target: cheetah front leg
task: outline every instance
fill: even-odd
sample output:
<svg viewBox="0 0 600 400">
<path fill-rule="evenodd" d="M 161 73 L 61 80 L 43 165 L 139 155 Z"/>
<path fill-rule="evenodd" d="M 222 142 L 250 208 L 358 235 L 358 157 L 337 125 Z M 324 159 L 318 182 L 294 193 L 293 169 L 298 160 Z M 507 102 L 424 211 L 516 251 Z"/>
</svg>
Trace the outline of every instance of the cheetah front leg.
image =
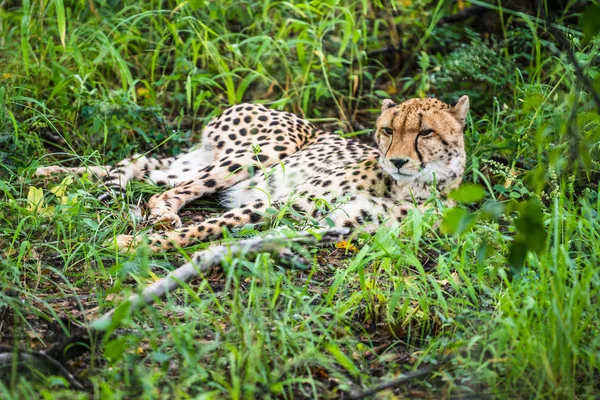
<svg viewBox="0 0 600 400">
<path fill-rule="evenodd" d="M 198 224 L 188 226 L 182 229 L 169 231 L 158 233 L 154 233 L 148 236 L 150 243 L 150 249 L 154 252 L 169 250 L 179 247 L 185 247 L 209 238 L 219 238 L 222 234 L 222 229 L 225 227 L 229 229 L 236 227 L 241 227 L 248 223 L 256 223 L 263 220 L 263 214 L 269 205 L 260 199 L 248 206 L 244 206 L 229 211 L 220 217 L 208 220 Z M 136 246 L 140 243 L 141 238 L 130 235 L 119 235 L 116 240 L 117 247 L 121 250 L 127 251 Z"/>
<path fill-rule="evenodd" d="M 221 191 L 249 177 L 248 167 L 252 167 L 256 171 L 274 164 L 278 159 L 272 155 L 248 153 L 238 156 L 233 160 L 226 156 L 199 170 L 195 179 L 179 184 L 175 187 L 165 192 L 152 196 L 148 203 L 150 210 L 150 222 L 176 227 L 181 227 L 181 221 L 178 214 L 179 210 L 186 204 L 203 196 Z"/>
<path fill-rule="evenodd" d="M 341 227 L 355 228 L 360 227 L 364 232 L 373 233 L 380 227 L 385 226 L 389 227 L 402 220 L 408 215 L 410 209 L 417 208 L 423 212 L 430 207 L 423 205 L 416 205 L 407 201 L 398 202 L 391 199 L 383 198 L 371 197 L 364 195 L 357 195 L 350 201 L 335 209 L 329 216 L 336 226 Z"/>
</svg>

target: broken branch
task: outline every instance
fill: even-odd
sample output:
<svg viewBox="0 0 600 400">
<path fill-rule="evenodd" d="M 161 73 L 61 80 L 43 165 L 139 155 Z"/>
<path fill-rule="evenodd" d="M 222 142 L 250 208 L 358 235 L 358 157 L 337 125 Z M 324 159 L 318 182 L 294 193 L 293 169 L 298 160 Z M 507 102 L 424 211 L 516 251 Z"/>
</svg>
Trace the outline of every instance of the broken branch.
<svg viewBox="0 0 600 400">
<path fill-rule="evenodd" d="M 183 285 L 219 266 L 228 258 L 263 253 L 270 253 L 275 257 L 279 257 L 289 264 L 296 264 L 303 261 L 302 257 L 296 255 L 290 250 L 290 246 L 294 244 L 306 245 L 337 242 L 349 235 L 351 231 L 349 228 L 332 228 L 319 231 L 294 233 L 293 236 L 282 234 L 242 240 L 229 244 L 223 244 L 192 254 L 191 260 L 170 273 L 165 277 L 146 287 L 140 294 L 136 294 L 129 297 L 129 312 L 135 312 L 144 306 L 152 304 Z M 62 363 L 89 350 L 92 340 L 97 334 L 105 332 L 113 325 L 113 317 L 117 306 L 89 325 L 78 326 L 71 336 L 44 351 L 31 351 L 16 349 L 0 349 L 0 369 L 9 368 L 16 362 L 46 367 L 63 376 L 75 387 L 79 389 L 84 388 L 69 372 Z M 72 351 L 71 345 L 75 343 L 84 343 L 89 344 L 80 351 Z"/>
</svg>

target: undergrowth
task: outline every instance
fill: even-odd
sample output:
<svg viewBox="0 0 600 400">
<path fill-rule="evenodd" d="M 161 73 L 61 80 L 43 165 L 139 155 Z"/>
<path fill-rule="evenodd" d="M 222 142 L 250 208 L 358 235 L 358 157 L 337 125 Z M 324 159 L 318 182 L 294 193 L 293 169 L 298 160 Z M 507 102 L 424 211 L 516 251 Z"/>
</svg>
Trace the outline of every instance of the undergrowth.
<svg viewBox="0 0 600 400">
<path fill-rule="evenodd" d="M 561 46 L 543 18 L 489 4 L 487 32 L 470 19 L 453 25 L 440 19 L 462 8 L 447 2 L 404 1 L 395 3 L 312 0 L 299 2 L 213 1 L 148 1 L 129 5 L 116 1 L 74 1 L 0 2 L 0 252 L 0 345 L 41 350 L 69 332 L 70 321 L 90 321 L 185 261 L 185 254 L 150 255 L 146 246 L 127 256 L 103 245 L 117 235 L 136 230 L 139 222 L 129 205 L 141 203 L 158 189 L 142 183 L 131 184 L 126 197 L 102 205 L 95 197 L 104 189 L 88 177 L 45 180 L 31 176 L 38 166 L 59 163 L 66 166 L 111 164 L 136 151 L 175 155 L 201 139 L 202 126 L 231 104 L 251 101 L 300 114 L 324 128 L 368 141 L 382 99 L 432 95 L 449 102 L 466 93 L 473 101 L 466 131 L 468 160 L 467 185 L 454 195 L 459 205 L 440 213 L 412 211 L 402 224 L 370 235 L 357 233 L 352 242 L 309 251 L 313 262 L 306 271 L 288 270 L 266 255 L 229 259 L 221 269 L 170 295 L 168 299 L 121 321 L 123 328 L 101 340 L 89 356 L 68 365 L 78 378 L 88 383 L 88 392 L 76 392 L 62 377 L 42 372 L 2 371 L 0 398 L 68 397 L 95 398 L 170 397 L 229 398 L 333 398 L 366 389 L 423 365 L 440 364 L 433 374 L 381 394 L 386 399 L 394 396 L 534 398 L 591 398 L 599 389 L 600 203 L 599 189 L 600 115 L 592 94 L 599 81 L 597 8 L 578 9 L 573 0 L 556 16 L 552 25 L 567 38 L 570 47 Z M 219 211 L 216 200 L 197 201 L 184 217 Z M 570 50 L 592 85 L 587 85 L 569 58 Z M 269 227 L 248 227 L 236 236 L 252 236 Z M 294 222 L 281 215 L 274 225 L 294 226 Z"/>
</svg>

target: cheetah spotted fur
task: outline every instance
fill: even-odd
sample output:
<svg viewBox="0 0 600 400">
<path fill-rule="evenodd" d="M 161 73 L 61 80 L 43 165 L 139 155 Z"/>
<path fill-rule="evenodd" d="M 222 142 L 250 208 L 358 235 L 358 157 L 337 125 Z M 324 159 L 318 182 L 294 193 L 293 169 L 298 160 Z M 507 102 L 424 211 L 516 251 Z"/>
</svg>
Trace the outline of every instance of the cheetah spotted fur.
<svg viewBox="0 0 600 400">
<path fill-rule="evenodd" d="M 384 100 L 381 113 L 376 123 L 375 137 L 376 147 L 320 130 L 311 123 L 293 114 L 271 110 L 259 104 L 243 104 L 231 107 L 204 128 L 201 147 L 174 158 L 158 159 L 136 156 L 124 160 L 113 167 L 91 167 L 67 168 L 52 166 L 39 168 L 35 174 L 44 176 L 65 172 L 81 174 L 89 172 L 104 180 L 108 189 L 124 191 L 129 180 L 143 180 L 172 188 L 154 196 L 148 202 L 151 221 L 169 225 L 174 229 L 148 235 L 152 251 L 169 250 L 220 236 L 224 227 L 229 229 L 263 221 L 267 208 L 291 204 L 295 210 L 306 213 L 324 226 L 326 217 L 337 226 L 362 227 L 368 231 L 401 220 L 410 209 L 423 204 L 435 190 L 442 199 L 461 182 L 466 160 L 463 135 L 469 104 L 468 96 L 463 96 L 453 107 L 433 98 L 413 99 L 397 104 L 390 100 Z M 182 228 L 178 212 L 187 203 L 211 193 L 219 193 L 228 211 L 221 216 Z M 140 238 L 121 234 L 117 239 L 118 248 L 127 249 L 140 243 Z"/>
</svg>

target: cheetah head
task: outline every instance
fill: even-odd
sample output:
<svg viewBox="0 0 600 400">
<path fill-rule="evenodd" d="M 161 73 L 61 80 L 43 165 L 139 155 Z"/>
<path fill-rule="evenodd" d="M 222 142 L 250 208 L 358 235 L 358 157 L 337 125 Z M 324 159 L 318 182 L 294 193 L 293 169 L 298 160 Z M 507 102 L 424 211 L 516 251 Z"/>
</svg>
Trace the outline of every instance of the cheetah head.
<svg viewBox="0 0 600 400">
<path fill-rule="evenodd" d="M 462 96 L 454 106 L 450 106 L 436 99 L 431 98 L 421 99 L 412 99 L 396 105 L 392 100 L 384 100 L 381 114 L 377 120 L 375 138 L 381 153 L 380 162 L 383 168 L 397 181 L 409 184 L 416 181 L 423 183 L 431 183 L 435 181 L 439 187 L 446 187 L 460 180 L 464 171 L 466 157 L 463 136 L 466 116 L 469 108 L 469 96 Z"/>
</svg>

